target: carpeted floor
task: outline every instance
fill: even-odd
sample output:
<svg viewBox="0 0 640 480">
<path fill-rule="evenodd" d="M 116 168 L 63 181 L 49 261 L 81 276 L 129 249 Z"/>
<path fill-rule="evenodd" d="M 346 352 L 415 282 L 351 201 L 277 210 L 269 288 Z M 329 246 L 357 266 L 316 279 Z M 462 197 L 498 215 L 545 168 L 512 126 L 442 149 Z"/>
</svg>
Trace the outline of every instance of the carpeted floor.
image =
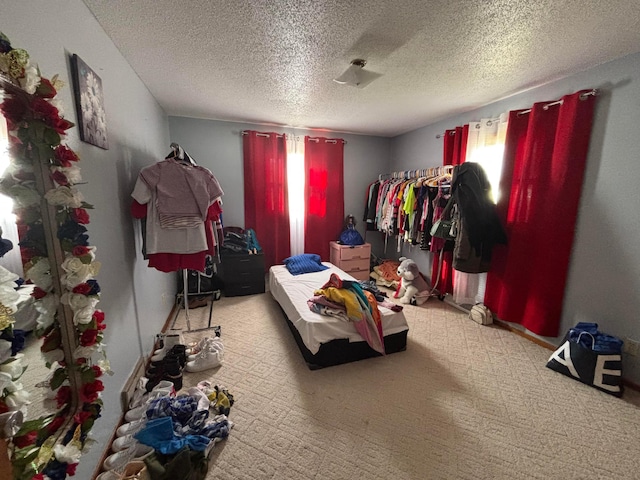
<svg viewBox="0 0 640 480">
<path fill-rule="evenodd" d="M 404 310 L 410 327 L 406 352 L 313 371 L 307 368 L 277 303 L 267 294 L 222 299 L 214 303 L 213 324 L 221 324 L 225 354 L 224 365 L 217 369 L 184 375 L 185 388 L 205 379 L 228 388 L 236 399 L 229 418 L 236 424 L 228 439 L 216 445 L 210 457 L 209 479 L 349 480 L 456 479 L 640 479 L 640 394 L 629 389 L 620 400 L 545 368 L 550 351 L 497 326 L 482 327 L 467 319 L 465 314 L 433 298 L 421 307 L 406 306 Z M 207 324 L 208 307 L 189 311 L 193 329 Z M 212 332 L 185 333 L 185 341 L 193 341 Z M 184 313 L 180 314 L 177 325 L 184 328 Z"/>
</svg>

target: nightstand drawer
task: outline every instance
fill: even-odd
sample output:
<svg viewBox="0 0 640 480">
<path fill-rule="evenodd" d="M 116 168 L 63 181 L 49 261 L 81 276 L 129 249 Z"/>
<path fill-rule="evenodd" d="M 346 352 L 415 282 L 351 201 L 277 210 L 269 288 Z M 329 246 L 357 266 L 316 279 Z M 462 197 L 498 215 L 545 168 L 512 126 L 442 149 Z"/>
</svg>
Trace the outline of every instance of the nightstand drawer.
<svg viewBox="0 0 640 480">
<path fill-rule="evenodd" d="M 264 279 L 260 281 L 255 281 L 243 283 L 225 283 L 225 295 L 229 297 L 236 296 L 248 295 L 264 293 L 265 291 L 265 284 Z"/>
<path fill-rule="evenodd" d="M 363 271 L 369 272 L 370 262 L 369 258 L 365 258 L 363 259 L 343 260 L 340 264 L 340 268 L 346 272 L 351 274 L 352 272 Z"/>
<path fill-rule="evenodd" d="M 221 256 L 221 275 L 224 282 L 224 292 L 225 296 L 234 296 L 256 294 L 265 292 L 265 278 L 264 257 L 262 253 L 256 254 L 230 254 L 226 253 Z"/>
<path fill-rule="evenodd" d="M 367 243 L 366 245 L 351 247 L 345 247 L 340 249 L 340 257 L 342 261 L 348 260 L 361 259 L 365 259 L 369 260 L 370 256 L 370 247 Z"/>
</svg>

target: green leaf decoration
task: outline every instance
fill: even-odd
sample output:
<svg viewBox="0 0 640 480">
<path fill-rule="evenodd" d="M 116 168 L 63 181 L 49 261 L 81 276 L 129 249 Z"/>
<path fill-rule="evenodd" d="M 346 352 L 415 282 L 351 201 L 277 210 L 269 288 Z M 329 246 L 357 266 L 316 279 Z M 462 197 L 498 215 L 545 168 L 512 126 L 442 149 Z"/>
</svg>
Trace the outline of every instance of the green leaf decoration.
<svg viewBox="0 0 640 480">
<path fill-rule="evenodd" d="M 52 391 L 60 387 L 65 380 L 67 379 L 68 375 L 65 368 L 58 368 L 54 373 L 50 381 L 50 387 Z"/>
</svg>

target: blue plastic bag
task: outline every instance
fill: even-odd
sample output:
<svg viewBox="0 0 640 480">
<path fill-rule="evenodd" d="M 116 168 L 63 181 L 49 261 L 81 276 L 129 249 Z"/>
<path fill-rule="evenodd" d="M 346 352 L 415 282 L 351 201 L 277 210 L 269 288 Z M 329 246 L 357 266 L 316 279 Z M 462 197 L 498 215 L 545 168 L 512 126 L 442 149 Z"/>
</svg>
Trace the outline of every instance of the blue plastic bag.
<svg viewBox="0 0 640 480">
<path fill-rule="evenodd" d="M 353 225 L 349 225 L 340 235 L 339 242 L 340 244 L 352 246 L 362 245 L 365 243 L 361 235 L 355 228 Z"/>
</svg>

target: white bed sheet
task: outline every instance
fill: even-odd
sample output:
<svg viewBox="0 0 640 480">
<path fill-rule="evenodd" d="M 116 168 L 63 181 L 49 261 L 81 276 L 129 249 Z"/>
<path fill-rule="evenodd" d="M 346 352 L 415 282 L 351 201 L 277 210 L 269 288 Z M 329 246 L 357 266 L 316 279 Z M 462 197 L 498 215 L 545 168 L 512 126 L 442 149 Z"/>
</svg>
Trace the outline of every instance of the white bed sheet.
<svg viewBox="0 0 640 480">
<path fill-rule="evenodd" d="M 269 288 L 272 295 L 282 308 L 299 333 L 304 343 L 312 354 L 317 354 L 321 344 L 337 339 L 347 339 L 351 342 L 360 342 L 365 340 L 357 332 L 354 325 L 350 322 L 346 322 L 335 317 L 322 315 L 310 311 L 307 302 L 312 297 L 315 290 L 320 288 L 328 281 L 331 274 L 336 273 L 341 279 L 358 281 L 328 261 L 322 263 L 330 268 L 320 272 L 309 273 L 295 276 L 290 274 L 285 265 L 276 265 L 271 267 L 269 271 Z M 382 321 L 384 336 L 398 333 L 409 329 L 403 312 L 395 312 L 379 305 Z"/>
</svg>

